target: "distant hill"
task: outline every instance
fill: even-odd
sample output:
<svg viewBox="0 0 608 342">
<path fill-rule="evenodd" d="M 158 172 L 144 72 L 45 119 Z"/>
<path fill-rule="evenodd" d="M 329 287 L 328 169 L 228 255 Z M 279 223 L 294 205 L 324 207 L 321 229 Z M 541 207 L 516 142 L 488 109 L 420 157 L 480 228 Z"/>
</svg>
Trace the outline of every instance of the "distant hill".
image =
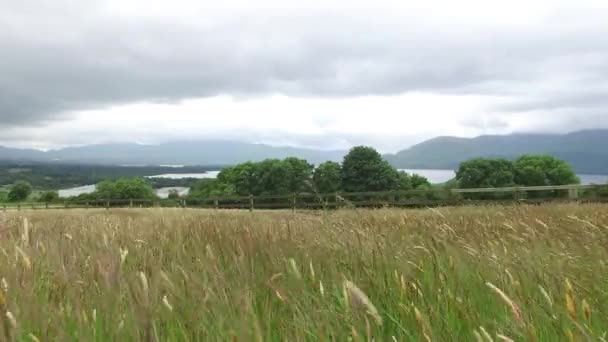
<svg viewBox="0 0 608 342">
<path fill-rule="evenodd" d="M 550 154 L 567 161 L 572 165 L 578 173 L 599 174 L 608 174 L 608 130 L 586 130 L 563 135 L 553 134 L 523 134 L 501 135 L 488 135 L 475 138 L 438 137 L 413 146 L 396 154 L 384 156 L 396 167 L 401 168 L 456 169 L 461 161 L 477 157 L 504 157 L 512 160 L 523 154 L 532 153 Z"/>
<path fill-rule="evenodd" d="M 73 163 L 127 165 L 229 165 L 249 161 L 257 161 L 269 158 L 282 158 L 294 156 L 306 159 L 313 163 L 320 163 L 327 160 L 340 161 L 347 151 L 323 151 L 310 149 L 287 147 L 277 147 L 261 144 L 256 144 L 228 141 L 210 141 L 186 141 L 156 145 L 124 144 L 107 144 L 72 147 L 44 152 L 30 149 L 17 149 L 0 147 L 0 160 L 6 160 L 36 162 L 50 162 Z"/>
<path fill-rule="evenodd" d="M 78 163 L 116 165 L 231 165 L 247 161 L 258 161 L 269 158 L 282 158 L 293 156 L 306 159 L 315 165 L 328 160 L 341 161 L 347 151 L 324 151 L 311 149 L 273 146 L 230 141 L 208 140 L 206 141 L 185 141 L 155 145 L 125 144 L 109 144 L 72 147 L 44 152 L 31 149 L 17 149 L 0 147 L 0 160 L 36 162 Z M 608 174 L 608 130 L 586 130 L 563 135 L 549 134 L 530 134 L 490 135 L 474 138 L 438 137 L 421 143 L 395 154 L 389 154 L 384 157 L 397 168 L 418 169 L 456 169 L 461 161 L 477 157 L 502 157 L 513 159 L 527 153 L 547 153 L 563 159 L 571 163 L 578 173 L 597 174 Z"/>
</svg>

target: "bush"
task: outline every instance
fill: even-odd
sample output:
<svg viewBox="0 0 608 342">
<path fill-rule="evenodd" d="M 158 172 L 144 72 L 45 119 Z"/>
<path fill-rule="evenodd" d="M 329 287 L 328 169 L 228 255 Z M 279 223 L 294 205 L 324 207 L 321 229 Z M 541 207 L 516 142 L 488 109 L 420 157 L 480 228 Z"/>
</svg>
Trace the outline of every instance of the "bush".
<svg viewBox="0 0 608 342">
<path fill-rule="evenodd" d="M 40 202 L 51 203 L 59 201 L 59 195 L 57 191 L 46 191 L 48 192 L 44 192 L 40 195 L 39 200 Z"/>
<path fill-rule="evenodd" d="M 27 199 L 32 192 L 32 187 L 28 182 L 22 181 L 17 181 L 13 186 L 8 194 L 8 200 L 12 202 L 23 201 Z"/>
</svg>

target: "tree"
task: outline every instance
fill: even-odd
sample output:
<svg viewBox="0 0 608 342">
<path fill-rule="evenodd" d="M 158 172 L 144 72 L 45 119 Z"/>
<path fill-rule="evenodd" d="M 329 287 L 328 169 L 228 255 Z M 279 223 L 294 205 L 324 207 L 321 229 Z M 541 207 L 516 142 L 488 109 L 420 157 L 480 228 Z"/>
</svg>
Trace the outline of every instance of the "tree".
<svg viewBox="0 0 608 342">
<path fill-rule="evenodd" d="M 515 185 L 514 176 L 514 167 L 512 162 L 508 160 L 499 158 L 494 159 L 476 158 L 462 163 L 456 173 L 456 179 L 462 188 L 469 188 L 504 187 Z"/>
<path fill-rule="evenodd" d="M 124 200 L 131 199 L 155 199 L 156 195 L 153 188 L 142 178 L 121 178 L 113 182 L 108 180 L 100 182 L 96 187 L 96 191 L 92 194 L 98 199 L 105 200 L 115 200 L 120 199 Z"/>
<path fill-rule="evenodd" d="M 42 193 L 39 198 L 39 201 L 47 203 L 50 203 L 55 202 L 59 200 L 59 195 L 57 191 L 47 191 L 43 193 Z"/>
<path fill-rule="evenodd" d="M 284 195 L 290 193 L 290 182 L 289 178 L 291 169 L 289 165 L 278 159 L 267 159 L 257 164 L 257 176 L 259 179 L 254 195 Z"/>
<path fill-rule="evenodd" d="M 204 199 L 233 196 L 237 195 L 233 185 L 229 184 L 223 182 L 218 179 L 201 179 L 200 181 L 194 184 L 189 193 L 188 198 L 193 199 Z"/>
<path fill-rule="evenodd" d="M 416 174 L 412 174 L 411 177 L 411 184 L 413 189 L 418 189 L 425 188 L 423 189 L 431 188 L 431 184 L 432 185 L 426 177 Z"/>
<path fill-rule="evenodd" d="M 174 189 L 173 189 L 169 191 L 168 196 L 167 198 L 172 200 L 176 200 L 180 199 L 180 195 L 178 190 Z"/>
<path fill-rule="evenodd" d="M 558 185 L 579 184 L 580 180 L 570 165 L 564 161 L 549 155 L 524 155 L 515 161 L 514 165 L 515 171 L 515 181 L 518 185 L 531 186 Z"/>
<path fill-rule="evenodd" d="M 115 183 L 115 189 L 119 199 L 152 199 L 157 198 L 154 189 L 147 183 L 145 179 L 141 178 L 119 178 Z"/>
<path fill-rule="evenodd" d="M 289 191 L 293 193 L 298 193 L 302 191 L 306 191 L 310 189 L 311 185 L 311 179 L 314 166 L 306 161 L 307 160 L 291 157 L 283 160 L 282 162 L 288 170 L 288 175 L 287 186 Z"/>
<path fill-rule="evenodd" d="M 382 157 L 376 150 L 370 147 L 361 146 L 353 148 L 345 157 L 342 167 L 343 189 L 348 192 L 360 192 L 383 191 L 396 189 L 399 183 L 399 173 L 386 161 Z"/>
<path fill-rule="evenodd" d="M 402 171 L 399 171 L 398 191 L 399 190 L 405 191 L 413 189 L 412 181 L 412 177 L 406 172 Z"/>
<path fill-rule="evenodd" d="M 328 161 L 321 164 L 314 170 L 313 181 L 318 192 L 324 194 L 333 193 L 339 191 L 342 187 L 342 168 L 340 164 L 332 161 Z"/>
<path fill-rule="evenodd" d="M 31 193 L 32 193 L 32 189 L 31 185 L 27 182 L 23 181 L 16 181 L 8 194 L 8 200 L 13 202 L 26 200 Z"/>
</svg>

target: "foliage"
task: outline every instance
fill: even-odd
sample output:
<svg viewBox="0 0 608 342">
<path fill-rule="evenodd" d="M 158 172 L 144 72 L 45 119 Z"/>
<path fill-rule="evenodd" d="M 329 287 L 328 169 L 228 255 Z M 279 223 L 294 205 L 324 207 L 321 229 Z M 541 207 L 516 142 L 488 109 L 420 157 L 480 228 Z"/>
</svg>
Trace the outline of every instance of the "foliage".
<svg viewBox="0 0 608 342">
<path fill-rule="evenodd" d="M 307 191 L 311 190 L 311 180 L 313 172 L 314 166 L 306 161 L 307 160 L 291 157 L 283 160 L 282 163 L 285 164 L 288 170 L 288 176 L 287 174 L 288 183 L 287 188 L 290 193 L 298 193 L 303 191 Z"/>
<path fill-rule="evenodd" d="M 202 173 L 222 169 L 222 166 L 188 166 L 178 169 L 170 167 L 148 166 L 118 166 L 96 165 L 59 164 L 51 163 L 46 164 L 38 163 L 0 163 L 0 185 L 12 184 L 20 180 L 29 182 L 35 188 L 57 190 L 85 185 L 96 184 L 106 179 L 115 180 L 123 177 L 130 178 L 175 173 Z M 179 186 L 189 187 L 194 181 L 193 179 L 178 179 L 154 178 L 149 180 L 151 185 L 156 188 Z"/>
<path fill-rule="evenodd" d="M 234 186 L 227 183 L 223 182 L 218 179 L 203 179 L 198 182 L 191 188 L 189 193 L 188 198 L 192 199 L 201 198 L 208 198 L 227 197 L 237 195 Z"/>
<path fill-rule="evenodd" d="M 12 202 L 22 201 L 26 200 L 31 193 L 32 193 L 32 189 L 31 185 L 27 182 L 23 181 L 18 181 L 14 183 L 14 184 L 8 194 L 8 200 Z"/>
<path fill-rule="evenodd" d="M 376 150 L 370 147 L 360 146 L 353 148 L 345 157 L 342 166 L 342 175 L 343 190 L 347 192 L 365 192 L 393 190 L 397 188 L 400 182 L 399 172 L 386 161 L 382 157 Z"/>
<path fill-rule="evenodd" d="M 8 232 L 0 242 L 0 267 L 3 314 L 0 335 L 5 341 L 321 341 L 592 341 L 601 341 L 608 328 L 608 262 L 606 205 L 567 205 L 523 206 L 519 205 L 421 210 L 342 210 L 320 216 L 314 213 L 193 211 L 178 209 L 148 210 L 67 210 L 7 212 L 3 224 Z M 30 234 L 14 233 L 24 231 L 24 216 L 35 230 Z"/>
<path fill-rule="evenodd" d="M 425 177 L 418 174 L 412 174 L 410 179 L 412 188 L 415 189 L 430 188 L 431 184 L 429 180 Z"/>
<path fill-rule="evenodd" d="M 235 166 L 223 169 L 219 174 L 217 179 L 222 185 L 231 186 L 238 195 L 244 196 L 256 193 L 259 186 L 258 181 L 259 172 L 258 168 L 259 168 L 258 164 L 251 162 L 246 162 Z"/>
<path fill-rule="evenodd" d="M 477 158 L 462 163 L 456 173 L 456 179 L 462 188 L 477 188 L 500 187 L 507 187 L 515 184 L 514 177 L 514 167 L 512 162 L 508 160 L 499 158 L 491 159 Z"/>
<path fill-rule="evenodd" d="M 318 192 L 323 194 L 327 194 L 336 192 L 342 189 L 342 168 L 340 164 L 332 161 L 328 161 L 319 165 L 314 171 L 313 182 Z"/>
<path fill-rule="evenodd" d="M 39 197 L 39 201 L 42 202 L 51 203 L 59 201 L 60 198 L 58 192 L 56 191 L 48 191 L 41 193 L 41 195 Z"/>
<path fill-rule="evenodd" d="M 96 189 L 93 193 L 83 196 L 79 196 L 79 198 L 83 198 L 97 200 L 129 200 L 133 199 L 146 200 L 152 200 L 158 198 L 150 185 L 142 178 L 121 178 L 115 181 L 105 180 L 96 185 Z"/>
<path fill-rule="evenodd" d="M 167 199 L 175 200 L 180 199 L 180 195 L 178 190 L 177 190 L 174 189 L 169 191 Z"/>
<path fill-rule="evenodd" d="M 581 182 L 570 165 L 564 161 L 549 155 L 524 155 L 515 161 L 515 182 L 520 185 L 531 186 L 556 185 L 560 185 L 577 184 Z"/>
</svg>

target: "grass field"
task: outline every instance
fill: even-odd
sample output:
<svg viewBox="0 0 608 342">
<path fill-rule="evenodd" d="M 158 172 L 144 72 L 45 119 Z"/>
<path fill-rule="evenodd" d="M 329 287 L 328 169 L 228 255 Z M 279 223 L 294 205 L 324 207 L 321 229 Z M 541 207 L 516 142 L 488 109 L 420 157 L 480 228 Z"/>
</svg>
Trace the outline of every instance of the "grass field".
<svg viewBox="0 0 608 342">
<path fill-rule="evenodd" d="M 482 207 L 415 210 L 348 210 L 325 213 L 240 212 L 168 209 L 72 210 L 28 211 L 0 213 L 0 340 L 5 341 L 345 341 L 605 341 L 608 328 L 608 205 L 549 205 L 545 206 Z"/>
</svg>

